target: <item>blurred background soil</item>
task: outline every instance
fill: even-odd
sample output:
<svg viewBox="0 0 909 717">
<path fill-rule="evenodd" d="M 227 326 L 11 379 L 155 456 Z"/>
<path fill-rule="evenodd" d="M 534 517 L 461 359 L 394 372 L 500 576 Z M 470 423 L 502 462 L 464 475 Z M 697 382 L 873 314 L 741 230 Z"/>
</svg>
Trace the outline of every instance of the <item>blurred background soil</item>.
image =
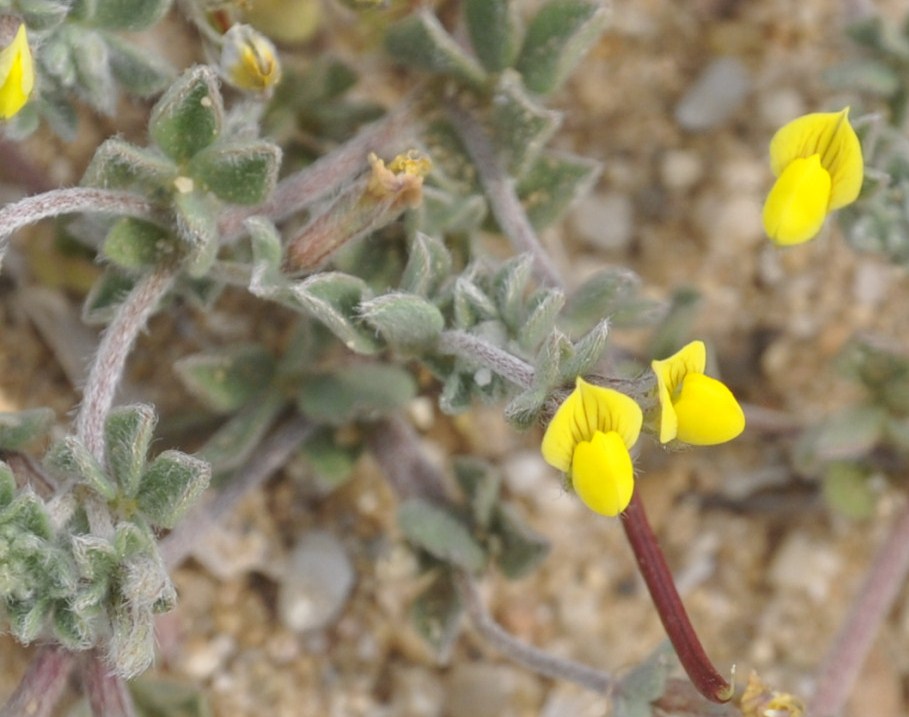
<svg viewBox="0 0 909 717">
<path fill-rule="evenodd" d="M 846 341 L 858 331 L 905 349 L 909 326 L 909 285 L 905 271 L 848 248 L 832 221 L 813 243 L 782 252 L 763 237 L 759 213 L 771 179 L 766 153 L 770 136 L 782 123 L 803 112 L 840 108 L 852 100 L 826 88 L 820 73 L 852 50 L 842 31 L 856 5 L 825 0 L 745 2 L 740 0 L 615 0 L 608 32 L 552 104 L 567 114 L 556 145 L 604 162 L 604 173 L 592 192 L 543 238 L 574 285 L 603 266 L 628 265 L 641 275 L 646 295 L 667 300 L 677 288 L 694 287 L 703 296 L 692 335 L 706 339 L 718 371 L 744 403 L 772 411 L 756 415 L 745 435 L 728 446 L 671 453 L 649 444 L 637 462 L 640 489 L 703 644 L 722 672 L 734 668 L 740 682 L 754 669 L 774 687 L 807 695 L 810 680 L 904 495 L 881 484 L 873 519 L 856 523 L 829 513 L 814 482 L 793 474 L 788 456 L 799 425 L 809 425 L 854 400 L 855 390 L 830 364 Z M 468 629 L 441 665 L 407 623 L 406 609 L 419 584 L 413 560 L 393 523 L 394 502 L 372 460 L 365 456 L 348 484 L 329 495 L 312 486 L 303 463 L 291 466 L 243 506 L 175 575 L 181 603 L 161 621 L 159 662 L 148 679 L 168 677 L 203 690 L 216 715 L 303 715 L 391 717 L 582 716 L 607 715 L 606 702 L 569 684 L 542 679 L 500 657 Z M 620 673 L 656 649 L 665 637 L 617 521 L 595 516 L 561 489 L 558 476 L 538 458 L 538 433 L 517 435 L 503 423 L 498 407 L 482 407 L 455 419 L 442 416 L 429 395 L 414 404 L 411 416 L 434 457 L 469 451 L 499 464 L 509 493 L 533 525 L 552 540 L 552 552 L 539 570 L 515 583 L 490 574 L 483 593 L 495 617 L 515 635 L 556 653 Z M 78 399 L 54 350 L 35 328 L 23 287 L 43 279 L 15 264 L 0 277 L 0 410 L 50 404 L 64 420 Z M 903 598 L 878 640 L 855 694 L 851 714 L 896 717 L 907 713 L 909 615 Z M 61 146 L 44 136 L 28 141 L 27 148 L 55 183 L 76 183 L 87 153 L 102 137 L 130 127 L 128 113 L 113 127 L 95 122 L 78 147 Z M 133 362 L 135 372 L 180 355 L 185 316 L 157 316 Z M 0 638 L 0 694 L 8 695 L 32 652 Z M 317 545 L 336 592 L 291 576 L 308 546 Z M 47 228 L 20 236 L 21 254 L 32 257 L 49 241 Z M 295 609 L 311 616 L 318 628 L 299 634 L 289 627 Z M 633 349 L 644 345 L 644 332 L 616 332 L 616 344 Z M 229 325 L 232 307 L 220 306 L 204 321 Z M 893 0 L 877 8 L 898 20 L 902 4 Z"/>
</svg>

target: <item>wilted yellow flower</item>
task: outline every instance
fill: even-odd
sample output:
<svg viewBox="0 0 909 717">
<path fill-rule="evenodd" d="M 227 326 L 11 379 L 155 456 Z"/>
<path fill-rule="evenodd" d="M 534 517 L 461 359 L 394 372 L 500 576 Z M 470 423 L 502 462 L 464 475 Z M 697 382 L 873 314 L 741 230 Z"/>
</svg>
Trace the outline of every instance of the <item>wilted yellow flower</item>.
<svg viewBox="0 0 909 717">
<path fill-rule="evenodd" d="M 32 91 L 34 84 L 34 71 L 32 55 L 28 44 L 26 28 L 24 22 L 19 27 L 12 42 L 0 52 L 0 118 L 8 119 L 18 113 L 26 103 Z"/>
<path fill-rule="evenodd" d="M 281 78 L 281 68 L 276 48 L 267 37 L 250 26 L 243 24 L 235 24 L 224 34 L 220 66 L 222 71 L 230 83 L 239 89 L 262 92 L 276 85 Z"/>
<path fill-rule="evenodd" d="M 857 135 L 848 121 L 848 107 L 839 112 L 808 114 L 793 120 L 777 131 L 770 143 L 771 168 L 777 179 L 768 196 L 763 209 L 764 229 L 773 241 L 781 245 L 793 245 L 807 241 L 817 234 L 828 214 L 854 201 L 858 196 L 863 180 L 863 161 L 861 147 Z"/>
<path fill-rule="evenodd" d="M 743 411 L 731 392 L 723 383 L 704 374 L 706 366 L 706 349 L 703 342 L 694 340 L 668 359 L 652 361 L 652 368 L 656 376 L 661 413 L 659 438 L 663 444 L 676 439 L 694 445 L 712 445 L 729 441 L 737 436 L 744 430 L 745 420 Z"/>
<path fill-rule="evenodd" d="M 559 407 L 548 426 L 543 439 L 541 449 L 545 461 L 568 475 L 575 492 L 590 509 L 604 515 L 615 516 L 624 510 L 630 502 L 634 487 L 633 466 L 629 451 L 639 437 L 642 421 L 642 411 L 636 402 L 627 396 L 614 390 L 593 385 L 578 377 L 575 389 Z"/>
<path fill-rule="evenodd" d="M 371 197 L 384 201 L 390 200 L 401 207 L 414 208 L 419 205 L 422 199 L 423 180 L 432 168 L 431 160 L 414 149 L 398 155 L 387 164 L 373 153 L 368 156 L 371 172 L 367 186 L 367 192 Z"/>
</svg>

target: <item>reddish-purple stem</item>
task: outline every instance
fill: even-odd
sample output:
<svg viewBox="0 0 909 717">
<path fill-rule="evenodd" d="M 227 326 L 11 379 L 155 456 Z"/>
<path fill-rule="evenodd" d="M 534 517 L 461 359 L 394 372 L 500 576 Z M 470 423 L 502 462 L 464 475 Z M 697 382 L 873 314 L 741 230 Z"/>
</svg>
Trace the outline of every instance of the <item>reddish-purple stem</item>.
<svg viewBox="0 0 909 717">
<path fill-rule="evenodd" d="M 638 490 L 635 490 L 629 505 L 621 515 L 621 520 L 641 573 L 645 581 L 663 625 L 681 663 L 693 684 L 704 697 L 716 703 L 729 702 L 735 690 L 717 671 L 708 658 L 692 625 L 676 588 L 665 558 L 648 521 Z"/>
<path fill-rule="evenodd" d="M 31 717 L 47 717 L 55 707 L 65 687 L 68 676 L 73 664 L 73 655 L 60 646 L 54 645 L 47 645 L 40 648 L 33 658 L 19 684 L 7 702 L 0 711 L 0 717 L 20 717 L 25 714 Z"/>
<path fill-rule="evenodd" d="M 909 506 L 905 506 L 898 517 L 885 542 L 876 555 L 872 566 L 843 626 L 834 641 L 821 668 L 813 697 L 809 705 L 808 713 L 813 717 L 831 717 L 839 713 L 847 700 L 880 627 L 892 607 L 909 572 Z"/>
<path fill-rule="evenodd" d="M 124 679 L 112 673 L 104 661 L 102 656 L 96 650 L 87 655 L 83 667 L 83 676 L 85 688 L 93 716 L 98 717 L 134 717 L 136 713 L 132 700 Z"/>
</svg>

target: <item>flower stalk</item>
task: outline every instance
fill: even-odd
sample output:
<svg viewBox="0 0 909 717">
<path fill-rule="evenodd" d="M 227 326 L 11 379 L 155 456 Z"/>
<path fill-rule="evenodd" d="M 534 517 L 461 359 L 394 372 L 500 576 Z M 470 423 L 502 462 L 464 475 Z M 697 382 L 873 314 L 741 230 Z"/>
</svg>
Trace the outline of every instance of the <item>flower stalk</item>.
<svg viewBox="0 0 909 717">
<path fill-rule="evenodd" d="M 649 522 L 638 490 L 634 490 L 629 506 L 620 515 L 623 527 L 636 559 L 639 570 L 645 581 L 663 625 L 680 661 L 692 683 L 705 698 L 716 703 L 727 703 L 734 695 L 734 688 L 716 669 L 710 661 L 691 623 L 677 590 L 672 576 Z"/>
</svg>

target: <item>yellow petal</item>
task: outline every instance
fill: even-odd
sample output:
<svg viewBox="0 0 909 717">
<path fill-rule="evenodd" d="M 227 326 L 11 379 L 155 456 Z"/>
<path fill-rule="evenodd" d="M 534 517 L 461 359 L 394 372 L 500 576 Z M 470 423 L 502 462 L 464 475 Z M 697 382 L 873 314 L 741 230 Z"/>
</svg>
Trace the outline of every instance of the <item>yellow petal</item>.
<svg viewBox="0 0 909 717">
<path fill-rule="evenodd" d="M 545 462 L 564 472 L 569 472 L 574 451 L 579 443 L 592 440 L 596 432 L 616 432 L 628 450 L 632 447 L 639 437 L 643 416 L 640 408 L 634 400 L 615 390 L 593 385 L 578 377 L 575 388 L 558 409 L 549 424 L 543 438 L 541 449 Z"/>
<path fill-rule="evenodd" d="M 571 479 L 574 490 L 585 504 L 593 511 L 608 516 L 615 516 L 624 510 L 629 504 L 633 491 L 633 467 L 630 455 L 623 439 L 614 431 L 606 433 L 597 431 L 591 441 L 580 442 L 575 451 L 571 469 Z"/>
<path fill-rule="evenodd" d="M 702 374 L 691 374 L 685 378 L 679 395 L 674 404 L 675 413 L 678 421 L 677 439 L 695 445 L 713 445 L 732 440 L 744 430 L 745 420 L 743 411 L 728 387 L 720 381 Z"/>
<path fill-rule="evenodd" d="M 24 23 L 20 25 L 12 42 L 0 52 L 0 118 L 7 119 L 18 113 L 28 100 L 34 85 L 34 71 L 31 53 L 28 45 L 26 29 Z"/>
<path fill-rule="evenodd" d="M 815 154 L 820 155 L 820 163 L 831 176 L 831 190 L 826 211 L 834 211 L 854 201 L 860 192 L 863 179 L 863 160 L 860 142 L 848 119 L 848 107 L 839 112 L 829 113 L 812 113 L 798 118 L 783 126 L 772 138 L 770 146 L 771 169 L 778 178 L 794 160 L 807 158 Z"/>
<path fill-rule="evenodd" d="M 821 164 L 820 155 L 814 154 L 807 159 L 794 159 L 778 178 L 766 200 L 763 211 L 763 222 L 766 233 L 775 243 L 786 246 L 802 243 L 814 237 L 822 226 L 830 204 L 831 177 Z"/>
<path fill-rule="evenodd" d="M 658 395 L 661 411 L 659 440 L 664 444 L 676 438 L 678 427 L 678 422 L 673 404 L 673 399 L 686 376 L 690 374 L 703 374 L 706 367 L 706 347 L 702 341 L 692 341 L 667 359 L 652 361 L 651 365 L 657 379 Z"/>
</svg>

